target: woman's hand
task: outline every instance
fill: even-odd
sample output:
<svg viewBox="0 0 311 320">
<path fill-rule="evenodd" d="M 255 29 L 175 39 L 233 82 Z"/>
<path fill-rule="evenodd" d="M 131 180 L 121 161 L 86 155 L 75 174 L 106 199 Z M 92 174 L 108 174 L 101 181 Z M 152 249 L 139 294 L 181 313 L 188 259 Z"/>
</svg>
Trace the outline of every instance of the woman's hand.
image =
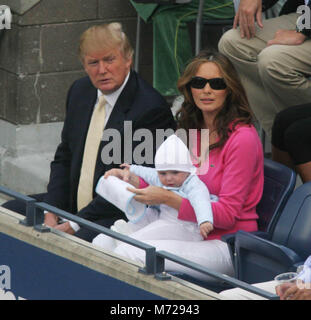
<svg viewBox="0 0 311 320">
<path fill-rule="evenodd" d="M 128 188 L 129 191 L 135 193 L 134 199 L 138 201 L 147 205 L 156 205 L 165 204 L 177 210 L 179 210 L 180 205 L 182 201 L 182 197 L 173 192 L 160 187 L 154 186 L 149 186 L 147 187 L 142 189 Z"/>
</svg>

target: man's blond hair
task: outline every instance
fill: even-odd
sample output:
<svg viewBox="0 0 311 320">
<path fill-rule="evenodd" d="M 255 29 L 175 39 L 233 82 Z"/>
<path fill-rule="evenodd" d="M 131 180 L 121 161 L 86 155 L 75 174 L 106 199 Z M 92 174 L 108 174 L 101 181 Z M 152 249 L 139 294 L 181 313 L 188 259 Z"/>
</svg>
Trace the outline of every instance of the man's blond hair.
<svg viewBox="0 0 311 320">
<path fill-rule="evenodd" d="M 84 57 L 90 52 L 98 52 L 103 50 L 107 50 L 114 49 L 118 47 L 126 60 L 133 58 L 134 51 L 125 33 L 123 32 L 121 23 L 115 22 L 113 23 L 92 26 L 83 33 L 80 38 L 79 53 L 80 60 L 83 62 Z"/>
</svg>

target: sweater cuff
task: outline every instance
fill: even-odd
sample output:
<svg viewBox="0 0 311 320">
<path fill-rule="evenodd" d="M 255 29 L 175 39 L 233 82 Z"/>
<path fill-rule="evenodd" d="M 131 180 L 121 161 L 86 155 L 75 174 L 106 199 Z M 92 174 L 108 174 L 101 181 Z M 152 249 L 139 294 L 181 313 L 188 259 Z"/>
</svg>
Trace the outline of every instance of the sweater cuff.
<svg viewBox="0 0 311 320">
<path fill-rule="evenodd" d="M 145 180 L 140 177 L 139 178 L 139 189 L 145 188 L 149 186 L 149 185 Z"/>
</svg>

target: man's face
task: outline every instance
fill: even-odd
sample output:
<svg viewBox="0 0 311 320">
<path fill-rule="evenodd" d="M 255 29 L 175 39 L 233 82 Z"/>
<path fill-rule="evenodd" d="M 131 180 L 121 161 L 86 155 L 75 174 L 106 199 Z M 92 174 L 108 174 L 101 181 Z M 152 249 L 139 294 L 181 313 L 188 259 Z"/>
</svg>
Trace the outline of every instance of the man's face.
<svg viewBox="0 0 311 320">
<path fill-rule="evenodd" d="M 94 86 L 98 89 L 102 91 L 103 94 L 107 94 L 111 93 L 115 91 L 121 86 L 130 70 L 130 67 L 132 63 L 132 59 L 126 59 L 118 48 L 114 48 L 116 49 L 105 50 L 97 52 L 90 52 L 84 56 L 83 63 L 84 68 Z"/>
</svg>

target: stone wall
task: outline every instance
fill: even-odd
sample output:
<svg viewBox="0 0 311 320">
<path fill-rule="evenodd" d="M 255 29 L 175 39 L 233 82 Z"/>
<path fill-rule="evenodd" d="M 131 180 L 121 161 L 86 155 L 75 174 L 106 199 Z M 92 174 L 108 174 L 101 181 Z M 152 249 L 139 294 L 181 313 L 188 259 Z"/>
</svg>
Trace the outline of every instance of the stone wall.
<svg viewBox="0 0 311 320">
<path fill-rule="evenodd" d="M 10 30 L 1 30 L 0 39 L 0 185 L 6 186 L 17 191 L 28 194 L 45 192 L 50 170 L 49 166 L 59 142 L 65 111 L 66 94 L 73 81 L 85 75 L 77 55 L 79 38 L 82 32 L 92 25 L 116 21 L 121 22 L 134 48 L 136 37 L 137 15 L 129 0 L 0 0 L 0 5 L 8 5 L 13 13 L 13 22 Z M 141 43 L 139 71 L 142 77 L 152 84 L 152 25 L 141 22 Z M 208 32 L 209 37 L 203 37 L 203 46 L 215 38 L 214 32 Z M 194 24 L 189 26 L 192 34 L 194 34 Z"/>
<path fill-rule="evenodd" d="M 137 17 L 136 12 L 128 0 L 0 0 L 0 5 L 7 5 L 11 8 L 13 15 L 11 29 L 1 30 L 0 39 L 0 185 L 6 186 L 17 191 L 28 194 L 41 192 L 45 191 L 49 173 L 49 165 L 59 141 L 65 113 L 66 94 L 72 82 L 85 74 L 78 58 L 78 43 L 81 33 L 92 25 L 116 21 L 121 22 L 135 49 Z M 139 69 L 141 76 L 151 84 L 152 78 L 152 26 L 143 23 L 141 58 Z"/>
<path fill-rule="evenodd" d="M 5 1 L 1 0 L 3 4 L 9 4 L 14 12 L 13 22 L 11 30 L 6 30 L 0 44 L 0 117 L 13 123 L 22 124 L 44 123 L 62 121 L 64 117 L 64 104 L 67 90 L 72 82 L 84 74 L 77 56 L 78 39 L 81 33 L 90 26 L 94 24 L 115 21 L 121 21 L 134 47 L 136 32 L 136 13 L 129 1 L 125 0 L 33 0 Z M 147 42 L 151 48 L 150 33 Z M 33 6 L 29 7 L 22 6 L 26 3 Z M 149 57 L 149 67 L 152 65 Z M 145 72 L 147 76 L 151 72 Z M 146 68 L 142 67 L 142 72 Z"/>
</svg>

